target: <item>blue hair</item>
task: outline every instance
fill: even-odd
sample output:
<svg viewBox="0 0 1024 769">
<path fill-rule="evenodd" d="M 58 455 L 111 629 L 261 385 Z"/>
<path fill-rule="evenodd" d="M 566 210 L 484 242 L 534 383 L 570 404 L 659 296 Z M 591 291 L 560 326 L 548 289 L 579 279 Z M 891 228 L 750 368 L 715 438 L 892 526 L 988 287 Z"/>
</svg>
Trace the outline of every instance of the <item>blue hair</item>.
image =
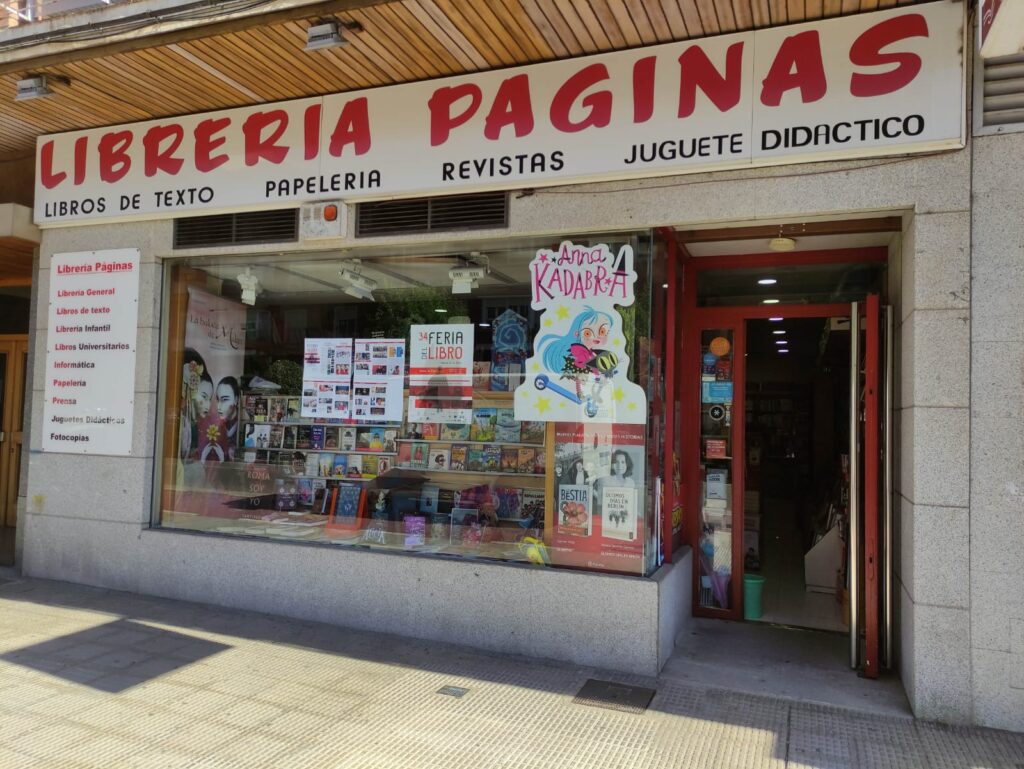
<svg viewBox="0 0 1024 769">
<path fill-rule="evenodd" d="M 584 326 L 602 318 L 607 319 L 610 328 L 614 323 L 613 318 L 607 313 L 595 310 L 591 306 L 586 306 L 583 311 L 574 319 L 567 334 L 563 336 L 552 334 L 543 337 L 538 340 L 536 347 L 541 353 L 543 365 L 547 370 L 561 373 L 565 366 L 565 359 L 570 353 L 570 348 L 572 344 L 580 342 L 581 331 Z"/>
</svg>

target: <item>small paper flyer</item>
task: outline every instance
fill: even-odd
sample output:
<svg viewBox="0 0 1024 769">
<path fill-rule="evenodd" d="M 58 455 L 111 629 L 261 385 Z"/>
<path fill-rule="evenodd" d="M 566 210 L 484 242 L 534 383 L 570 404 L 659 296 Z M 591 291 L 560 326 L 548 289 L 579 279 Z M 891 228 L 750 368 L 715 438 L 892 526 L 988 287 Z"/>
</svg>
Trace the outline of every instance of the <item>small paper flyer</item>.
<svg viewBox="0 0 1024 769">
<path fill-rule="evenodd" d="M 350 413 L 353 343 L 352 338 L 307 338 L 304 343 L 303 380 L 300 412 L 302 417 L 312 418 L 349 419 Z"/>
<path fill-rule="evenodd" d="M 354 380 L 352 386 L 351 419 L 357 422 L 401 422 L 403 415 L 403 383 L 401 377 L 390 377 L 385 379 Z"/>
</svg>

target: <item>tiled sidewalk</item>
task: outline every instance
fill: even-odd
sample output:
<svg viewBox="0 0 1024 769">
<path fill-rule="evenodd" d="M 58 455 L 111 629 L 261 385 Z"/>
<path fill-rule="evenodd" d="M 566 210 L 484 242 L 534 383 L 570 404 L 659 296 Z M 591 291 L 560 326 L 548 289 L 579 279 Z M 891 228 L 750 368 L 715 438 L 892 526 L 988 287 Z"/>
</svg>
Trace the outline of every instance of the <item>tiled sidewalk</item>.
<svg viewBox="0 0 1024 769">
<path fill-rule="evenodd" d="M 610 673 L 342 629 L 336 627 L 46 581 L 16 579 L 0 583 L 0 769 L 71 767 L 262 767 L 284 769 L 412 767 L 550 769 L 573 767 L 844 767 L 974 767 L 1018 769 L 1024 765 L 1024 735 L 951 727 L 688 685 L 667 679 L 635 679 Z M 657 689 L 649 710 L 639 715 L 575 704 L 572 699 L 587 678 L 607 678 Z M 445 685 L 469 690 L 458 698 L 437 693 Z"/>
</svg>

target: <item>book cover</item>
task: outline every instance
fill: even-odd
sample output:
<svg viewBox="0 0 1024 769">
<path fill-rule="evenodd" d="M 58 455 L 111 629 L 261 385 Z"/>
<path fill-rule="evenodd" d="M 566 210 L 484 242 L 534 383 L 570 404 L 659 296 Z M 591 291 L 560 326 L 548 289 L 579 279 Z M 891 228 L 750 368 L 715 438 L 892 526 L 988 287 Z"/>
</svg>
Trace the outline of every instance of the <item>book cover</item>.
<svg viewBox="0 0 1024 769">
<path fill-rule="evenodd" d="M 521 423 L 521 433 L 520 442 L 539 445 L 544 443 L 546 427 L 546 423 L 538 421 L 525 421 Z"/>
<path fill-rule="evenodd" d="M 348 455 L 342 453 L 334 455 L 330 474 L 336 478 L 343 478 L 347 476 L 348 466 Z"/>
<path fill-rule="evenodd" d="M 453 445 L 451 449 L 450 455 L 449 470 L 464 471 L 468 469 L 467 463 L 468 461 L 468 447 L 463 444 L 461 445 Z"/>
<path fill-rule="evenodd" d="M 438 513 L 438 499 L 440 490 L 438 486 L 433 484 L 425 484 L 421 487 L 420 504 L 419 513 L 426 515 Z"/>
<path fill-rule="evenodd" d="M 299 425 L 297 428 L 296 447 L 297 449 L 304 450 L 312 448 L 311 441 L 311 434 L 312 430 L 310 425 Z"/>
<path fill-rule="evenodd" d="M 592 524 L 591 501 L 591 487 L 584 485 L 562 485 L 557 488 L 557 496 L 556 505 L 558 528 L 561 533 L 576 536 L 590 536 Z"/>
<path fill-rule="evenodd" d="M 392 457 L 388 456 L 382 456 L 377 458 L 377 475 L 379 476 L 388 472 L 392 466 Z"/>
<path fill-rule="evenodd" d="M 324 430 L 324 448 L 330 450 L 337 450 L 340 448 L 339 433 L 339 428 L 335 427 L 326 427 Z"/>
<path fill-rule="evenodd" d="M 331 477 L 333 472 L 333 455 L 329 453 L 323 453 L 314 455 L 318 457 L 317 475 L 321 477 Z"/>
<path fill-rule="evenodd" d="M 257 449 L 255 462 L 258 464 L 267 464 L 269 461 L 269 451 L 265 449 Z"/>
<path fill-rule="evenodd" d="M 299 420 L 300 416 L 300 398 L 297 397 L 287 398 L 286 405 L 286 413 L 285 417 L 286 421 L 293 422 Z"/>
<path fill-rule="evenodd" d="M 467 462 L 467 470 L 475 472 L 479 472 L 484 470 L 483 446 L 474 445 L 468 447 Z"/>
<path fill-rule="evenodd" d="M 440 440 L 456 442 L 459 441 L 468 441 L 470 438 L 470 424 L 460 424 L 446 423 L 441 425 L 440 434 Z"/>
<path fill-rule="evenodd" d="M 284 427 L 279 424 L 272 424 L 270 430 L 268 440 L 268 448 L 273 448 L 278 449 L 283 447 Z"/>
<path fill-rule="evenodd" d="M 269 448 L 270 426 L 269 424 L 258 424 L 254 426 L 254 446 L 258 449 L 265 450 Z"/>
<path fill-rule="evenodd" d="M 383 450 L 384 440 L 384 428 L 360 428 L 356 434 L 356 450 L 370 452 L 379 452 Z"/>
<path fill-rule="evenodd" d="M 501 447 L 501 458 L 500 463 L 502 472 L 507 473 L 518 473 L 518 464 L 519 450 L 515 447 Z"/>
<path fill-rule="evenodd" d="M 288 449 L 295 449 L 297 441 L 297 427 L 294 425 L 288 425 L 284 427 L 282 443 L 282 447 Z"/>
<path fill-rule="evenodd" d="M 510 408 L 501 408 L 496 410 L 496 417 L 495 440 L 499 442 L 518 443 L 521 441 L 521 428 L 520 423 L 514 418 L 514 410 Z"/>
<path fill-rule="evenodd" d="M 341 427 L 340 449 L 344 451 L 352 451 L 356 450 L 356 439 L 357 431 L 355 427 Z"/>
<path fill-rule="evenodd" d="M 256 414 L 256 404 L 257 396 L 250 394 L 244 397 L 243 402 L 244 420 L 250 422 L 254 422 Z"/>
<path fill-rule="evenodd" d="M 287 410 L 287 398 L 281 397 L 273 397 L 268 399 L 268 421 L 274 423 L 281 423 L 285 421 Z"/>
<path fill-rule="evenodd" d="M 379 458 L 370 456 L 362 457 L 361 468 L 362 478 L 367 479 L 373 479 L 377 477 L 378 473 L 378 464 Z"/>
<path fill-rule="evenodd" d="M 254 422 L 263 423 L 268 421 L 268 403 L 267 398 L 260 396 L 256 396 L 253 402 L 254 418 L 253 416 Z"/>
<path fill-rule="evenodd" d="M 521 517 L 521 512 L 523 496 L 523 492 L 521 489 L 508 487 L 500 487 L 496 489 L 496 495 L 498 499 L 498 507 L 496 512 L 499 519 L 512 520 L 518 521 Z"/>
<path fill-rule="evenodd" d="M 537 475 L 544 475 L 546 472 L 547 452 L 543 449 L 536 449 L 535 456 L 533 473 Z"/>
<path fill-rule="evenodd" d="M 431 446 L 429 465 L 428 469 L 434 471 L 445 471 L 450 469 L 450 465 L 451 451 L 450 447 Z"/>
<path fill-rule="evenodd" d="M 421 546 L 425 544 L 427 519 L 425 515 L 406 515 L 403 519 L 402 523 L 405 547 L 410 547 Z"/>
<path fill-rule="evenodd" d="M 308 478 L 298 478 L 297 483 L 298 503 L 300 507 L 308 508 L 312 505 L 313 495 L 312 479 Z"/>
<path fill-rule="evenodd" d="M 603 537 L 628 541 L 636 540 L 637 533 L 637 490 L 633 488 L 607 487 L 602 489 L 601 517 Z"/>
<path fill-rule="evenodd" d="M 473 410 L 473 420 L 471 424 L 471 440 L 477 442 L 487 442 L 495 440 L 495 436 L 497 417 L 497 408 L 480 408 Z"/>
<path fill-rule="evenodd" d="M 454 507 L 452 511 L 451 518 L 450 543 L 455 544 L 472 544 L 479 541 L 475 535 L 480 530 L 479 513 L 478 509 Z"/>
<path fill-rule="evenodd" d="M 437 423 L 422 423 L 420 427 L 423 440 L 430 441 L 437 441 L 440 437 L 440 431 L 441 425 Z"/>
<path fill-rule="evenodd" d="M 410 440 L 420 440 L 423 438 L 421 425 L 419 423 L 411 422 L 407 422 L 402 426 L 401 437 Z"/>
<path fill-rule="evenodd" d="M 414 469 L 426 469 L 429 458 L 429 443 L 417 441 L 410 444 L 411 450 L 411 458 L 410 467 Z"/>
<path fill-rule="evenodd" d="M 545 511 L 545 494 L 543 490 L 537 489 L 524 489 L 523 491 L 520 515 L 521 519 L 530 519 L 533 527 L 542 527 L 544 523 Z"/>
<path fill-rule="evenodd" d="M 311 478 L 310 480 L 312 499 L 310 512 L 315 513 L 323 513 L 324 505 L 324 500 L 326 489 L 326 479 L 320 478 Z"/>
<path fill-rule="evenodd" d="M 398 444 L 396 462 L 398 467 L 408 468 L 412 466 L 412 448 L 413 444 L 405 441 Z"/>
<path fill-rule="evenodd" d="M 256 460 L 256 453 L 255 448 L 251 450 L 246 450 L 243 455 L 243 461 L 248 464 L 253 464 Z"/>
<path fill-rule="evenodd" d="M 363 457 L 357 454 L 347 455 L 347 469 L 346 478 L 361 479 L 363 476 L 362 461 Z"/>
<path fill-rule="evenodd" d="M 355 520 L 358 516 L 360 499 L 362 491 L 360 487 L 356 485 L 346 484 L 339 484 L 337 500 L 335 505 L 334 514 L 335 520 L 339 522 L 350 522 Z"/>
<path fill-rule="evenodd" d="M 320 455 L 317 453 L 305 453 L 304 474 L 310 476 L 319 476 L 319 467 Z"/>
<path fill-rule="evenodd" d="M 387 453 L 395 453 L 397 450 L 397 444 L 398 430 L 394 428 L 385 428 L 383 431 L 383 451 Z"/>
<path fill-rule="evenodd" d="M 325 448 L 325 427 L 322 425 L 313 425 L 310 429 L 310 449 L 321 449 Z"/>
<path fill-rule="evenodd" d="M 483 447 L 482 461 L 484 472 L 499 472 L 501 465 L 501 446 L 494 444 L 488 444 Z"/>
<path fill-rule="evenodd" d="M 490 361 L 473 361 L 473 386 L 475 390 L 488 391 L 491 389 L 490 378 Z"/>
<path fill-rule="evenodd" d="M 534 468 L 537 450 L 531 448 L 519 447 L 517 454 L 517 472 L 521 473 L 530 474 L 534 473 Z"/>
</svg>

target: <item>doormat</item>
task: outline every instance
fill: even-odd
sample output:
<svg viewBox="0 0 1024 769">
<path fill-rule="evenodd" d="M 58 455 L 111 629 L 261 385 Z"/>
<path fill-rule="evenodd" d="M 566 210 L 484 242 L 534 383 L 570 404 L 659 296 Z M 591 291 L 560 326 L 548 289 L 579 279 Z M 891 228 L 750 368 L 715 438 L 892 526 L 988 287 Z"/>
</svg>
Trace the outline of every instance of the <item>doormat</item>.
<svg viewBox="0 0 1024 769">
<path fill-rule="evenodd" d="M 656 691 L 653 689 L 594 679 L 588 679 L 573 699 L 575 703 L 588 706 L 598 707 L 636 714 L 641 714 L 646 711 Z"/>
</svg>

